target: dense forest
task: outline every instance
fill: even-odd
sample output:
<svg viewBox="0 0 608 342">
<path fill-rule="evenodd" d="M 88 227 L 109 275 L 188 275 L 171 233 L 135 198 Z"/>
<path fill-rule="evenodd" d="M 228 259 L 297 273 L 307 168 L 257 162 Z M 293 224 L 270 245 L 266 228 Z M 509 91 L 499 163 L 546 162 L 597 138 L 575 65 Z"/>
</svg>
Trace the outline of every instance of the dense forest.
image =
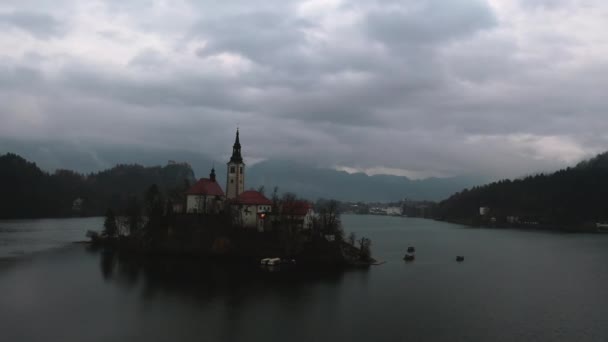
<svg viewBox="0 0 608 342">
<path fill-rule="evenodd" d="M 480 207 L 488 207 L 487 218 L 497 225 L 510 223 L 523 225 L 532 224 L 548 228 L 563 228 L 568 229 L 590 227 L 594 222 L 608 222 L 608 202 L 606 198 L 608 194 L 608 152 L 572 167 L 549 174 L 539 174 L 515 180 L 505 180 L 465 190 L 455 194 L 440 203 L 439 218 L 471 224 L 484 224 L 484 218 L 480 213 Z"/>
<path fill-rule="evenodd" d="M 186 164 L 171 164 L 164 166 L 146 167 L 139 165 L 118 165 L 110 169 L 85 175 L 68 170 L 58 170 L 53 173 L 44 172 L 34 163 L 28 161 L 17 155 L 11 153 L 0 156 L 0 214 L 0 218 L 29 218 L 103 215 L 108 208 L 124 208 L 132 196 L 140 197 L 151 184 L 156 184 L 169 197 L 179 197 L 183 192 L 195 179 L 191 167 Z"/>
</svg>

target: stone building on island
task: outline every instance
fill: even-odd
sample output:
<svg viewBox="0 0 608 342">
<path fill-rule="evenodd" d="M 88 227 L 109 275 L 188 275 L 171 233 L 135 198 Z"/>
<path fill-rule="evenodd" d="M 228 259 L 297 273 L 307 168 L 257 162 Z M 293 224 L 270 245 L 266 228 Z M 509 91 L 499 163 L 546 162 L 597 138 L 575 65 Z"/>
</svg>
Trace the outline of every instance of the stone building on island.
<svg viewBox="0 0 608 342">
<path fill-rule="evenodd" d="M 282 204 L 279 209 L 282 217 L 283 217 L 291 223 L 294 224 L 301 229 L 311 229 L 313 225 L 313 221 L 315 215 L 312 204 L 306 201 L 300 200 L 288 202 Z"/>
<path fill-rule="evenodd" d="M 225 205 L 225 200 L 226 198 L 224 192 L 216 180 L 215 170 L 212 169 L 209 178 L 203 178 L 201 179 L 187 190 L 186 195 L 186 213 L 207 214 L 217 214 L 221 212 Z"/>
<path fill-rule="evenodd" d="M 216 179 L 215 169 L 212 169 L 209 178 L 202 178 L 186 191 L 186 214 L 218 214 L 224 212 L 230 212 L 233 217 L 234 223 L 245 228 L 255 229 L 259 232 L 263 232 L 272 215 L 279 215 L 301 229 L 306 229 L 312 226 L 314 214 L 312 206 L 309 202 L 299 200 L 286 202 L 278 205 L 277 212 L 273 214 L 273 202 L 258 191 L 250 190 L 245 191 L 245 178 L 246 172 L 245 165 L 242 155 L 239 130 L 237 129 L 231 156 L 227 164 L 226 191 L 225 194 Z"/>
<path fill-rule="evenodd" d="M 254 190 L 245 191 L 245 164 L 241 153 L 240 134 L 238 128 L 231 156 L 227 165 L 226 194 L 216 180 L 215 169 L 211 171 L 210 177 L 201 179 L 186 191 L 186 214 L 217 214 L 229 209 L 233 213 L 236 223 L 246 228 L 253 228 L 261 232 L 264 228 L 264 224 L 267 217 L 272 211 L 272 202 L 261 193 Z"/>
<path fill-rule="evenodd" d="M 270 218 L 268 216 L 272 211 L 272 202 L 261 193 L 257 191 L 251 190 L 242 193 L 235 199 L 230 202 L 234 213 L 237 215 L 236 219 L 241 226 L 249 228 L 255 228 L 258 232 L 263 232 L 266 220 Z"/>
</svg>

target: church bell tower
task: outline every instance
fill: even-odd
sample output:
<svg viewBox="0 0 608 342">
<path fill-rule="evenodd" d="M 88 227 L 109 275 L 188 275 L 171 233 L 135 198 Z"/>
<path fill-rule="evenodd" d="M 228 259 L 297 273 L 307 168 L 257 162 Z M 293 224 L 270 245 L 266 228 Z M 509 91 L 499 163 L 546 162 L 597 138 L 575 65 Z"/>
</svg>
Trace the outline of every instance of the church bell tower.
<svg viewBox="0 0 608 342">
<path fill-rule="evenodd" d="M 239 130 L 237 129 L 235 142 L 233 146 L 233 151 L 230 160 L 227 164 L 227 172 L 226 199 L 233 199 L 237 197 L 244 191 L 245 175 L 245 166 L 241 153 L 241 146 L 239 136 Z"/>
</svg>

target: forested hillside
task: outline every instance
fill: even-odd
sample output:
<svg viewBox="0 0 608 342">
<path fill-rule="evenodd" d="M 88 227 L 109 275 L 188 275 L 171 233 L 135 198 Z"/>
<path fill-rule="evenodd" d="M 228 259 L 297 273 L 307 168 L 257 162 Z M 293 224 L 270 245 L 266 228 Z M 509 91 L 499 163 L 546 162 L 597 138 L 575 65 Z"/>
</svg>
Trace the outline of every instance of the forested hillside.
<svg viewBox="0 0 608 342">
<path fill-rule="evenodd" d="M 537 222 L 539 225 L 561 227 L 566 226 L 580 226 L 595 222 L 608 222 L 608 152 L 594 158 L 567 169 L 561 170 L 551 174 L 539 174 L 515 180 L 505 180 L 465 190 L 455 194 L 440 203 L 440 216 L 445 219 L 472 222 L 478 221 L 480 218 L 479 207 L 489 207 L 490 211 L 488 215 L 495 218 L 498 224 L 506 222 L 509 215 L 511 221 Z"/>
<path fill-rule="evenodd" d="M 0 157 L 0 214 L 0 218 L 64 217 L 74 215 L 102 215 L 107 208 L 124 208 L 130 196 L 141 196 L 150 185 L 155 184 L 170 197 L 179 195 L 187 185 L 194 182 L 194 173 L 188 164 L 176 164 L 152 167 L 145 167 L 138 165 L 119 165 L 107 170 L 86 175 L 67 170 L 58 170 L 51 174 L 43 171 L 34 163 L 28 161 L 17 155 L 9 153 Z M 80 210 L 73 210 L 74 201 L 79 198 L 83 200 Z"/>
</svg>

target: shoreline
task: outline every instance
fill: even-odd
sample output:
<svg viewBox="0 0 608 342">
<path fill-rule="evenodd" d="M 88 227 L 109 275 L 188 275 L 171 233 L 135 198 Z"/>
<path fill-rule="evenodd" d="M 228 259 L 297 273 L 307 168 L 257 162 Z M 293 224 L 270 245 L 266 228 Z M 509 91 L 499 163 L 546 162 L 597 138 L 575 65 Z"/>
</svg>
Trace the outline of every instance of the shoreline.
<svg viewBox="0 0 608 342">
<path fill-rule="evenodd" d="M 604 233 L 585 226 L 586 225 L 564 226 L 559 226 L 547 224 L 529 225 L 510 225 L 501 223 L 491 224 L 478 224 L 471 222 L 474 219 L 451 219 L 429 218 L 430 219 L 439 222 L 444 222 L 464 226 L 470 228 L 487 229 L 491 229 L 529 231 L 534 231 L 558 233 L 573 234 L 601 234 Z"/>
<path fill-rule="evenodd" d="M 230 264 L 249 265 L 259 267 L 261 259 L 274 256 L 264 256 L 256 254 L 230 253 L 214 253 L 210 251 L 194 250 L 184 250 L 142 249 L 134 248 L 127 244 L 121 245 L 115 241 L 105 242 L 82 241 L 77 243 L 86 246 L 92 250 L 98 250 L 102 252 L 115 253 L 136 259 L 146 259 L 169 258 L 187 259 L 193 261 L 216 262 Z M 292 269 L 299 269 L 308 270 L 312 269 L 335 270 L 345 270 L 370 267 L 384 264 L 386 261 L 380 262 L 373 258 L 368 261 L 358 261 L 349 260 L 343 256 L 339 258 L 333 257 L 324 257 L 314 258 L 304 254 L 291 257 L 280 256 L 280 258 L 285 260 L 294 259 L 296 264 L 280 264 L 277 266 L 287 266 Z"/>
</svg>

